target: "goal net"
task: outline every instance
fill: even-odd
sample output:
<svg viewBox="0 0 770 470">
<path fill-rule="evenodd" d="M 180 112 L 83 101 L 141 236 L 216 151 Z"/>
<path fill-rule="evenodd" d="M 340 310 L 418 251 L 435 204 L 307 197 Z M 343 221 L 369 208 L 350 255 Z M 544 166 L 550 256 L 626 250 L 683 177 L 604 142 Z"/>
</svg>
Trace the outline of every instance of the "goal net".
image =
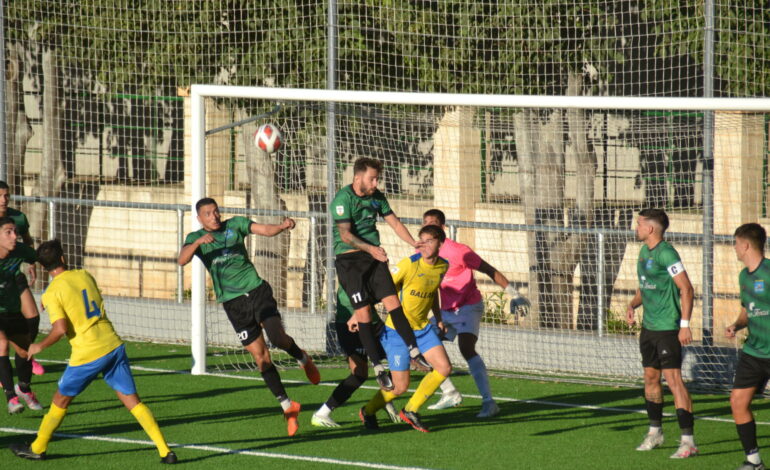
<svg viewBox="0 0 770 470">
<path fill-rule="evenodd" d="M 510 311 L 508 297 L 486 275 L 475 273 L 485 304 L 478 349 L 489 367 L 503 373 L 580 378 L 608 382 L 637 381 L 642 374 L 636 328 L 625 324 L 626 307 L 638 286 L 636 267 L 640 245 L 633 230 L 638 210 L 649 207 L 665 208 L 672 222 L 666 237 L 679 252 L 695 291 L 692 321 L 695 343 L 686 349 L 684 378 L 708 389 L 728 386 L 741 340 L 725 339 L 724 329 L 740 312 L 737 281 L 741 267 L 732 250 L 732 233 L 739 224 L 767 218 L 768 99 L 657 99 L 372 93 L 194 85 L 190 111 L 195 165 L 191 170 L 191 202 L 204 195 L 218 199 L 226 218 L 240 213 L 262 223 L 278 223 L 285 215 L 297 219 L 297 228 L 274 238 L 254 237 L 248 242 L 258 273 L 272 285 L 288 333 L 321 363 L 340 354 L 333 327 L 336 281 L 329 238 L 332 220 L 327 204 L 339 188 L 352 182 L 352 163 L 361 156 L 377 158 L 385 165 L 380 187 L 401 219 L 415 236 L 427 209 L 438 208 L 446 214 L 450 237 L 469 246 L 505 276 L 531 304 L 530 309 Z M 212 302 L 199 266 L 193 277 L 193 304 L 201 302 L 197 365 L 205 370 L 205 346 L 216 346 L 216 357 L 208 357 L 208 368 L 251 367 L 220 306 Z M 270 121 L 283 133 L 284 146 L 274 154 L 261 153 L 252 142 L 255 128 Z M 378 227 L 392 265 L 414 252 L 381 221 Z M 456 369 L 466 366 L 455 345 L 446 344 Z"/>
</svg>

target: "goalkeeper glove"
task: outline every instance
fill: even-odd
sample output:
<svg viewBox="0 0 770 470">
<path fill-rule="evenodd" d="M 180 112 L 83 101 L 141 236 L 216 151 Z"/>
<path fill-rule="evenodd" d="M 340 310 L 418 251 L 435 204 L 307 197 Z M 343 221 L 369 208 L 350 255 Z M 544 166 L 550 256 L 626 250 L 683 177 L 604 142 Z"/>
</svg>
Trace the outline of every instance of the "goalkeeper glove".
<svg viewBox="0 0 770 470">
<path fill-rule="evenodd" d="M 528 299 L 520 295 L 513 286 L 510 284 L 506 287 L 505 292 L 506 294 L 511 297 L 510 306 L 510 313 L 513 315 L 518 314 L 522 316 L 526 316 L 528 312 L 531 305 Z"/>
</svg>

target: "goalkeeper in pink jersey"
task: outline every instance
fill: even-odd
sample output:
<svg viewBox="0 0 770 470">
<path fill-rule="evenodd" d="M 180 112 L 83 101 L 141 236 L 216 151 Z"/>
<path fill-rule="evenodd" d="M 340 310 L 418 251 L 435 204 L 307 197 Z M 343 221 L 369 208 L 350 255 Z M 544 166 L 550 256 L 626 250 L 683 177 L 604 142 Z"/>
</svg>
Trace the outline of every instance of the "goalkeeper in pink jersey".
<svg viewBox="0 0 770 470">
<path fill-rule="evenodd" d="M 489 276 L 511 299 L 511 308 L 530 307 L 527 299 L 521 297 L 505 276 L 485 261 L 468 246 L 447 238 L 438 255 L 449 262 L 449 268 L 440 286 L 441 314 L 443 321 L 445 337 L 450 340 L 457 336 L 459 350 L 467 362 L 472 376 L 482 397 L 482 408 L 476 417 L 483 418 L 493 417 L 499 413 L 499 409 L 491 394 L 487 370 L 483 360 L 476 350 L 481 320 L 484 312 L 484 307 L 481 294 L 475 282 L 473 271 L 477 270 Z M 442 398 L 428 409 L 443 409 L 459 405 L 463 398 L 448 378 L 442 385 Z M 423 214 L 423 225 L 439 225 L 445 230 L 446 217 L 440 209 L 430 209 Z"/>
</svg>

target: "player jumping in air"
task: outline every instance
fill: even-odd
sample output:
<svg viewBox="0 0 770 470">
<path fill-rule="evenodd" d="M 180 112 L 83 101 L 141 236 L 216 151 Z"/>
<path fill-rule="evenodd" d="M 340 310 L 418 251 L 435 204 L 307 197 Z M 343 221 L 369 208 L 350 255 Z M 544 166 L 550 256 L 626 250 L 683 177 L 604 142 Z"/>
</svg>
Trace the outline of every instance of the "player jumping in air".
<svg viewBox="0 0 770 470">
<path fill-rule="evenodd" d="M 300 403 L 290 400 L 280 378 L 279 373 L 272 361 L 263 334 L 263 329 L 273 345 L 285 351 L 297 360 L 311 383 L 316 384 L 320 383 L 320 375 L 311 358 L 295 343 L 294 339 L 285 332 L 271 286 L 259 276 L 249 258 L 244 242 L 245 237 L 251 234 L 271 237 L 294 228 L 295 222 L 288 217 L 280 224 L 258 224 L 238 215 L 222 222 L 216 200 L 204 197 L 196 203 L 197 217 L 203 228 L 188 235 L 178 257 L 178 265 L 187 265 L 195 255 L 201 259 L 211 276 L 218 303 L 222 303 L 227 316 L 243 346 L 253 357 L 267 386 L 280 403 L 285 417 L 289 436 L 295 435 L 298 429 L 297 417 L 300 411 Z"/>
<path fill-rule="evenodd" d="M 644 209 L 638 213 L 636 232 L 638 240 L 643 242 L 637 265 L 639 286 L 627 309 L 627 321 L 630 325 L 635 323 L 634 310 L 641 305 L 643 309 L 643 316 L 640 346 L 644 371 L 644 387 L 649 426 L 648 433 L 636 450 L 649 451 L 661 445 L 664 440 L 662 429 L 663 391 L 660 381 L 662 373 L 673 395 L 681 434 L 680 446 L 670 458 L 685 458 L 697 455 L 698 449 L 695 445 L 693 436 L 694 422 L 692 402 L 681 375 L 682 348 L 693 340 L 689 324 L 693 305 L 693 289 L 678 252 L 663 237 L 669 225 L 669 220 L 665 212 L 659 209 Z"/>
<path fill-rule="evenodd" d="M 137 393 L 124 345 L 107 317 L 101 293 L 93 277 L 86 270 L 69 270 L 59 240 L 42 243 L 38 250 L 39 261 L 53 279 L 42 296 L 42 304 L 49 315 L 52 326 L 51 333 L 40 342 L 29 346 L 30 354 L 38 354 L 60 340 L 66 334 L 73 349 L 68 364 L 60 380 L 49 410 L 41 422 L 36 439 L 30 445 L 14 444 L 10 446 L 13 453 L 20 457 L 32 460 L 44 460 L 51 437 L 62 422 L 72 401 L 100 374 L 139 423 L 157 447 L 162 463 L 173 464 L 177 462 L 177 456 L 170 449 L 150 409 L 142 403 Z"/>
<path fill-rule="evenodd" d="M 730 401 L 738 435 L 746 456 L 745 460 L 739 470 L 761 470 L 765 469 L 759 454 L 755 421 L 750 407 L 753 397 L 764 390 L 770 377 L 770 297 L 770 261 L 763 256 L 767 237 L 765 229 L 757 223 L 748 223 L 737 228 L 734 234 L 734 247 L 737 257 L 745 266 L 739 276 L 741 311 L 735 322 L 726 328 L 726 338 L 734 338 L 738 330 L 748 327 L 750 332 L 744 343 L 736 369 Z"/>
<path fill-rule="evenodd" d="M 385 390 L 393 390 L 392 380 L 384 366 L 372 325 L 371 304 L 381 301 L 388 312 L 394 327 L 406 342 L 411 358 L 423 367 L 429 367 L 420 353 L 412 330 L 405 316 L 388 269 L 388 255 L 380 245 L 379 234 L 376 225 L 378 215 L 382 217 L 401 239 L 417 249 L 419 245 L 393 211 L 386 198 L 377 188 L 383 165 L 378 160 L 367 158 L 358 158 L 353 167 L 354 176 L 353 183 L 339 190 L 330 205 L 330 210 L 335 223 L 333 230 L 334 234 L 335 265 L 340 284 L 351 300 L 361 342 L 373 366 L 378 383 Z"/>
<path fill-rule="evenodd" d="M 33 410 L 43 410 L 30 387 L 32 372 L 31 363 L 28 359 L 28 348 L 30 343 L 29 326 L 21 311 L 20 291 L 17 281 L 19 266 L 22 262 L 35 263 L 37 256 L 32 248 L 17 241 L 16 225 L 11 217 L 0 217 L 0 380 L 5 393 L 9 414 L 22 412 L 25 406 L 20 402 L 19 397 Z M 9 357 L 9 342 L 16 350 L 16 369 L 19 382 L 14 386 L 13 371 Z"/>
<path fill-rule="evenodd" d="M 445 239 L 444 231 L 438 226 L 428 225 L 421 229 L 419 235 L 421 243 L 419 253 L 401 260 L 392 271 L 393 279 L 404 305 L 404 311 L 417 339 L 418 348 L 433 368 L 423 379 L 405 407 L 400 413 L 400 418 L 418 431 L 428 432 L 428 428 L 423 424 L 419 415 L 419 409 L 436 390 L 451 372 L 451 363 L 435 329 L 428 319 L 429 312 L 433 310 L 439 328 L 443 327 L 437 292 L 443 277 L 449 267 L 447 261 L 439 257 L 439 250 Z M 394 387 L 392 391 L 378 390 L 369 402 L 360 410 L 359 415 L 366 428 L 375 430 L 378 426 L 376 412 L 408 389 L 410 378 L 410 355 L 406 343 L 396 332 L 390 316 L 380 340 L 387 354 L 389 364 L 393 377 Z"/>
</svg>

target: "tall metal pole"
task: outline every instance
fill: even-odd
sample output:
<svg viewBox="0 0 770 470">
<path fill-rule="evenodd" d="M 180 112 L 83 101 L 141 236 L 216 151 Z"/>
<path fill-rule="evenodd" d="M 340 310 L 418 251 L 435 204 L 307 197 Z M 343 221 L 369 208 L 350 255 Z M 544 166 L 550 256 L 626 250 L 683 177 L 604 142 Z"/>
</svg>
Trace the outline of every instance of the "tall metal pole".
<svg viewBox="0 0 770 470">
<path fill-rule="evenodd" d="M 327 133 L 327 205 L 331 203 L 336 193 L 336 147 L 335 132 L 336 126 L 335 103 L 330 101 L 327 105 L 326 129 Z M 329 0 L 328 6 L 327 49 L 327 89 L 332 90 L 336 89 L 337 31 L 337 0 Z M 326 277 L 327 291 L 326 295 L 327 316 L 330 321 L 333 315 L 336 295 L 334 269 L 333 226 L 333 221 L 327 211 L 326 236 Z"/>
<path fill-rule="evenodd" d="M 714 219 L 713 180 L 714 157 L 713 152 L 714 111 L 706 111 L 704 115 L 703 144 L 703 233 L 704 237 L 703 250 L 703 316 L 702 329 L 703 345 L 713 345 L 713 275 Z M 714 91 L 714 0 L 705 0 L 705 24 L 704 47 L 704 97 L 713 97 Z"/>
<path fill-rule="evenodd" d="M 6 145 L 6 84 L 5 80 L 6 74 L 5 46 L 4 21 L 4 2 L 0 1 L 0 111 L 0 180 L 8 181 L 8 171 Z"/>
</svg>

